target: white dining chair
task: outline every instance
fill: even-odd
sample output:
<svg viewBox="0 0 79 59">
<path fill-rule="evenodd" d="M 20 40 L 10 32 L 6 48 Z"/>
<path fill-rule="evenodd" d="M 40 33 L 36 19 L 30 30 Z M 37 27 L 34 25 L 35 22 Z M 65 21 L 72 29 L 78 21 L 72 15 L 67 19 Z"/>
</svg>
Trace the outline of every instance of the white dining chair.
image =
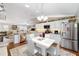
<svg viewBox="0 0 79 59">
<path fill-rule="evenodd" d="M 47 54 L 50 56 L 56 56 L 57 55 L 57 51 L 55 47 L 51 47 L 47 49 Z"/>
<path fill-rule="evenodd" d="M 45 38 L 50 38 L 51 36 L 51 34 L 45 34 Z"/>
<path fill-rule="evenodd" d="M 53 38 L 56 42 L 54 43 L 57 43 L 57 47 L 55 47 L 51 46 L 51 47 L 47 49 L 47 53 L 48 53 L 53 56 L 59 56 L 61 52 L 60 47 L 61 39 L 62 39 L 60 35 L 58 35 L 58 38 L 56 35 L 52 35 L 52 40 Z"/>
<path fill-rule="evenodd" d="M 35 47 L 33 40 L 32 42 L 32 37 L 29 36 L 31 35 L 27 35 L 27 39 L 26 37 L 27 41 L 26 47 L 29 49 L 26 49 L 26 51 L 24 53 L 30 56 L 34 56 L 38 51 Z"/>
</svg>

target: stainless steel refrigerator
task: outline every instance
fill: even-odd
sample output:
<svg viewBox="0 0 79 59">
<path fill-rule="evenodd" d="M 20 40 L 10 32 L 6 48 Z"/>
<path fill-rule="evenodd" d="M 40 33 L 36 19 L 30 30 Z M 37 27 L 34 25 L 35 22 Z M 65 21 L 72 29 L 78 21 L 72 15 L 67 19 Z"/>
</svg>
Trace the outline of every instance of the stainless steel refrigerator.
<svg viewBox="0 0 79 59">
<path fill-rule="evenodd" d="M 63 30 L 62 34 L 61 47 L 62 47 L 76 51 L 78 51 L 79 49 L 79 35 L 78 37 L 79 33 L 79 24 L 72 22 L 70 23 L 63 23 L 63 28 L 62 26 Z"/>
</svg>

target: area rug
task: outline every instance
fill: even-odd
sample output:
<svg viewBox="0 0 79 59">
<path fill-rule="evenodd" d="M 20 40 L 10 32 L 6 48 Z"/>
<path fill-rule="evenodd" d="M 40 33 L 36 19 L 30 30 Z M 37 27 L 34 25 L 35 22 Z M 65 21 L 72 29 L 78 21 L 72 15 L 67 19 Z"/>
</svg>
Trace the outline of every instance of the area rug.
<svg viewBox="0 0 79 59">
<path fill-rule="evenodd" d="M 28 56 L 22 52 L 24 52 L 27 48 L 26 45 L 27 44 L 23 45 L 22 45 L 18 47 L 11 49 L 10 50 L 11 56 Z M 60 56 L 77 56 L 74 54 L 69 52 L 62 49 L 61 50 L 59 57 Z M 41 55 L 38 53 L 37 52 L 36 56 L 43 56 Z M 49 56 L 49 55 L 48 54 L 48 56 Z"/>
<path fill-rule="evenodd" d="M 24 45 L 22 45 L 15 48 L 10 49 L 10 52 L 11 56 L 23 56 L 25 54 L 23 52 L 27 49 L 26 44 Z"/>
<path fill-rule="evenodd" d="M 61 49 L 60 57 L 61 56 L 76 56 L 76 55 L 68 51 Z"/>
</svg>

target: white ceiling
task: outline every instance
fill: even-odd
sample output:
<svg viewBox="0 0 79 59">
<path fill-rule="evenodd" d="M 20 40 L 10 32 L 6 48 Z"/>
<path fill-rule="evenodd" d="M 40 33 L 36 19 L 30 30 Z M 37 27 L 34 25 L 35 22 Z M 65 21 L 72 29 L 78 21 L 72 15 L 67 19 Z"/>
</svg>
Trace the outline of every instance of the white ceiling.
<svg viewBox="0 0 79 59">
<path fill-rule="evenodd" d="M 7 18 L 5 19 L 8 21 L 14 23 L 20 23 L 25 24 L 25 23 L 29 24 L 33 24 L 33 21 L 36 19 L 32 19 L 38 16 L 42 15 L 41 12 L 42 11 L 44 15 L 50 16 L 54 16 L 52 17 L 57 16 L 65 16 L 72 15 L 76 15 L 76 13 L 79 13 L 77 11 L 79 7 L 79 4 L 77 3 L 42 3 L 44 4 L 40 3 L 6 3 L 5 5 Z M 25 7 L 25 4 L 27 4 L 31 7 L 27 8 Z M 41 7 L 42 6 L 44 7 Z"/>
</svg>

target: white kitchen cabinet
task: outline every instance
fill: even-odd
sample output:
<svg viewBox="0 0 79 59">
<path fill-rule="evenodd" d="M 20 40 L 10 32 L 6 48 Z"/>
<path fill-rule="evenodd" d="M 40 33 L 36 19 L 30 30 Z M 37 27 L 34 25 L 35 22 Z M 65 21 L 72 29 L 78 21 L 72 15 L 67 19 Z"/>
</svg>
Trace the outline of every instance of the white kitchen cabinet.
<svg viewBox="0 0 79 59">
<path fill-rule="evenodd" d="M 60 21 L 47 22 L 45 23 L 36 24 L 36 29 L 44 29 L 44 25 L 50 25 L 50 30 L 56 30 L 54 29 L 62 30 L 62 27 L 65 29 L 66 28 L 62 26 L 62 23 L 63 22 L 67 23 L 69 21 L 67 20 L 62 20 Z"/>
<path fill-rule="evenodd" d="M 36 29 L 44 29 L 43 25 L 44 26 L 41 22 L 41 24 L 37 24 L 36 27 Z"/>
</svg>

